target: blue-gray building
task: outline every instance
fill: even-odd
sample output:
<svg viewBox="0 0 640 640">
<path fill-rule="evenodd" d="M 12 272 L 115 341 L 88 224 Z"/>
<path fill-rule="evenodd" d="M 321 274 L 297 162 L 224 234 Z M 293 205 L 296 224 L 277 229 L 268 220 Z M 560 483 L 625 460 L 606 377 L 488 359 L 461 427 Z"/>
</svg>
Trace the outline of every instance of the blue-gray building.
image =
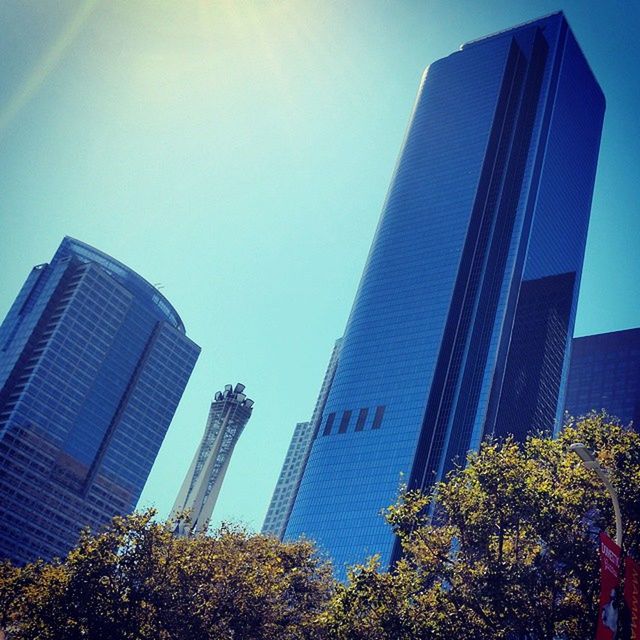
<svg viewBox="0 0 640 640">
<path fill-rule="evenodd" d="M 588 414 L 591 410 L 599 411 L 604 410 L 611 415 L 620 419 L 623 424 L 633 423 L 635 429 L 640 431 L 640 328 L 574 338 L 572 348 L 566 398 L 566 411 L 575 418 Z"/>
<path fill-rule="evenodd" d="M 265 519 L 262 529 L 262 534 L 270 534 L 282 539 L 284 535 L 290 514 L 294 504 L 300 484 L 310 453 L 312 444 L 315 438 L 321 422 L 324 409 L 338 363 L 342 340 L 338 339 L 334 345 L 317 400 L 310 421 L 297 424 L 294 431 Z"/>
<path fill-rule="evenodd" d="M 272 535 L 278 538 L 282 538 L 286 526 L 288 515 L 295 499 L 295 488 L 301 479 L 305 464 L 313 439 L 312 422 L 301 422 L 296 425 L 269 505 L 261 531 L 264 535 Z"/>
<path fill-rule="evenodd" d="M 99 527 L 115 515 L 128 513 L 134 508 L 201 349 L 187 337 L 181 319 L 166 298 L 135 272 L 107 255 L 79 241 L 65 237 L 50 263 L 34 266 L 0 328 L 0 556 L 19 563 L 65 554 L 75 543 L 82 526 Z"/>
<path fill-rule="evenodd" d="M 337 570 L 377 552 L 386 566 L 394 556 L 394 537 L 379 512 L 395 501 L 400 483 L 427 489 L 489 433 L 523 435 L 530 429 L 553 429 L 563 416 L 568 347 L 572 336 L 605 104 L 604 96 L 561 12 L 463 45 L 460 50 L 430 65 L 423 77 L 402 149 L 344 335 L 340 360 L 286 532 L 287 539 L 306 534 L 333 557 Z"/>
</svg>

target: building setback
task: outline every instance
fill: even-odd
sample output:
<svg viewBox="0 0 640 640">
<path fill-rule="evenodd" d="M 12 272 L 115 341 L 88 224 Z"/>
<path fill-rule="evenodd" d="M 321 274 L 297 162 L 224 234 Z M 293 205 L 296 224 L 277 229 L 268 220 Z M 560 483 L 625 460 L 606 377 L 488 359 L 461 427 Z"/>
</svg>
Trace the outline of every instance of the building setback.
<svg viewBox="0 0 640 640">
<path fill-rule="evenodd" d="M 296 425 L 265 519 L 261 533 L 274 535 L 282 540 L 297 493 L 303 473 L 307 463 L 312 444 L 318 430 L 328 395 L 338 363 L 342 340 L 338 339 L 335 343 L 310 422 L 301 422 Z"/>
<path fill-rule="evenodd" d="M 401 483 L 428 489 L 487 434 L 513 433 L 521 439 L 529 429 L 553 429 L 562 415 L 567 352 L 573 327 L 605 105 L 604 97 L 561 12 L 461 46 L 460 50 L 432 64 L 424 75 L 401 153 L 344 335 L 340 359 L 286 531 L 287 539 L 307 535 L 333 557 L 339 575 L 345 566 L 377 552 L 386 566 L 397 553 L 393 534 L 379 513 L 395 500 Z"/>
<path fill-rule="evenodd" d="M 175 521 L 177 534 L 187 535 L 207 529 L 216 502 L 235 446 L 252 413 L 254 402 L 244 394 L 245 386 L 239 383 L 234 387 L 228 383 L 222 391 L 216 392 L 210 410 L 203 437 L 184 480 L 169 517 Z M 187 518 L 182 518 L 181 514 L 186 514 Z"/>
<path fill-rule="evenodd" d="M 165 297 L 140 276 L 113 258 L 77 240 L 65 237 L 50 263 L 34 267 L 0 328 L 0 556 L 18 563 L 64 555 L 76 542 L 82 526 L 98 528 L 115 515 L 129 513 L 135 506 L 201 349 L 186 336 L 183 322 Z"/>
<path fill-rule="evenodd" d="M 566 397 L 566 412 L 575 417 L 580 417 L 594 410 L 599 411 L 604 409 L 607 413 L 620 419 L 623 424 L 633 423 L 635 429 L 640 431 L 640 328 L 576 338 L 573 341 Z"/>
</svg>

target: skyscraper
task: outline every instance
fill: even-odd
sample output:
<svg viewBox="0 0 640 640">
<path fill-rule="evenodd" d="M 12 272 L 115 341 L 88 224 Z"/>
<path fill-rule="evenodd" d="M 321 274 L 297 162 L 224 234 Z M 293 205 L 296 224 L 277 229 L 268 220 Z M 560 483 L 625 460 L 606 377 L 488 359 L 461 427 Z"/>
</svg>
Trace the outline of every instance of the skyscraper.
<svg viewBox="0 0 640 640">
<path fill-rule="evenodd" d="M 583 416 L 592 410 L 599 411 L 603 409 L 626 424 L 632 421 L 636 430 L 640 430 L 640 328 L 626 330 L 577 338 L 573 341 L 566 397 L 566 412 L 575 417 Z"/>
<path fill-rule="evenodd" d="M 50 263 L 34 266 L 0 329 L 0 556 L 19 563 L 65 554 L 77 539 L 82 526 L 99 527 L 115 515 L 128 513 L 134 508 L 201 349 L 187 337 L 181 319 L 165 297 L 135 272 L 111 257 L 79 241 L 65 237 Z"/>
<path fill-rule="evenodd" d="M 254 402 L 244 394 L 245 386 L 239 383 L 234 388 L 230 384 L 225 386 L 224 391 L 216 392 L 210 410 L 204 434 L 176 499 L 170 517 L 176 521 L 176 532 L 180 534 L 190 534 L 207 528 L 217 499 L 236 443 L 251 415 Z M 181 513 L 189 511 L 188 520 L 180 518 Z"/>
<path fill-rule="evenodd" d="M 561 12 L 463 45 L 460 50 L 431 64 L 423 78 L 394 175 L 344 335 L 341 355 L 320 426 L 289 521 L 285 537 L 309 536 L 334 558 L 338 572 L 347 564 L 378 552 L 385 566 L 394 556 L 394 538 L 379 511 L 395 501 L 400 483 L 423 488 L 431 486 L 487 434 L 524 436 L 528 429 L 553 429 L 565 405 L 561 392 L 566 377 L 566 355 L 572 333 L 605 105 L 604 97 Z"/>
<path fill-rule="evenodd" d="M 295 486 L 299 481 L 304 470 L 304 463 L 313 440 L 312 422 L 301 422 L 296 424 L 292 438 L 270 502 L 262 529 L 262 534 L 271 534 L 281 539 L 284 532 L 289 512 L 292 506 L 295 492 Z"/>
<path fill-rule="evenodd" d="M 309 422 L 298 423 L 295 428 L 264 522 L 262 533 L 274 535 L 281 539 L 283 537 L 304 470 L 306 466 L 312 444 L 317 432 L 339 358 L 342 340 L 338 339 L 334 345 L 312 416 Z"/>
</svg>

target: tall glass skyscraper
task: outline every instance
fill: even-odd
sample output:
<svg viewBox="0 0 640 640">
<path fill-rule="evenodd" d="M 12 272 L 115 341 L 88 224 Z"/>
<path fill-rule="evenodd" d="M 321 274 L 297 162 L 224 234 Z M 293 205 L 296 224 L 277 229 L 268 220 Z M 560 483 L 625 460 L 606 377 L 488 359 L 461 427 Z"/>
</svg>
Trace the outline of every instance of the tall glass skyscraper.
<svg viewBox="0 0 640 640">
<path fill-rule="evenodd" d="M 34 267 L 0 328 L 0 556 L 19 563 L 65 554 L 75 543 L 83 526 L 100 527 L 116 514 L 126 514 L 134 508 L 201 349 L 186 336 L 184 324 L 169 302 L 148 282 L 115 259 L 79 241 L 65 237 L 50 263 Z"/>
<path fill-rule="evenodd" d="M 432 64 L 425 73 L 370 253 L 345 331 L 340 360 L 286 532 L 287 538 L 306 534 L 333 557 L 339 574 L 344 566 L 378 552 L 385 566 L 394 556 L 394 537 L 379 512 L 395 501 L 400 483 L 428 489 L 487 434 L 523 436 L 529 429 L 553 429 L 565 407 L 561 392 L 566 376 L 566 356 L 572 334 L 605 105 L 604 96 L 561 12 L 464 45 L 460 50 Z"/>
<path fill-rule="evenodd" d="M 223 391 L 216 392 L 210 410 L 203 437 L 184 480 L 175 502 L 170 516 L 175 522 L 175 532 L 180 535 L 188 535 L 207 529 L 217 499 L 236 444 L 252 413 L 254 402 L 245 395 L 245 385 L 239 383 L 234 387 L 230 384 L 226 385 Z M 189 511 L 187 519 L 180 516 Z"/>
<path fill-rule="evenodd" d="M 619 418 L 623 424 L 633 423 L 635 429 L 640 432 L 640 327 L 616 332 L 574 338 L 572 349 L 566 397 L 566 412 L 575 417 L 583 416 L 592 410 L 600 411 L 604 409 L 611 415 Z"/>
</svg>

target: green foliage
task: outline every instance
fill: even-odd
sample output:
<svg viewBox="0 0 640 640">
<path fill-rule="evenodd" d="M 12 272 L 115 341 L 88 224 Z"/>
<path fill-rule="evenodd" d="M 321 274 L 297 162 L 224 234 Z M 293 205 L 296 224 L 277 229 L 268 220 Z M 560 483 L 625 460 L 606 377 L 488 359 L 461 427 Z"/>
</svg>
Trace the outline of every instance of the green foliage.
<svg viewBox="0 0 640 640">
<path fill-rule="evenodd" d="M 281 543 L 273 538 L 249 535 L 240 528 L 224 526 L 212 536 L 174 537 L 167 526 L 153 521 L 153 511 L 122 518 L 115 518 L 107 530 L 95 537 L 84 531 L 78 544 L 65 559 L 48 564 L 36 563 L 19 570 L 7 564 L 0 565 L 0 604 L 4 613 L 3 625 L 14 639 L 103 640 L 192 638 L 221 640 L 235 638 L 313 639 L 319 637 L 318 615 L 331 595 L 333 583 L 328 565 L 319 560 L 309 542 Z"/>
<path fill-rule="evenodd" d="M 638 556 L 640 539 L 640 435 L 613 422 L 605 415 L 593 414 L 578 422 L 570 422 L 557 440 L 531 436 L 523 447 L 511 440 L 485 442 L 477 454 L 470 454 L 467 466 L 456 470 L 428 496 L 418 492 L 407 492 L 387 512 L 387 518 L 401 540 L 405 558 L 388 574 L 380 573 L 374 563 L 353 570 L 347 585 L 339 588 L 323 619 L 327 628 L 336 638 L 493 640 L 498 639 L 579 640 L 595 636 L 599 574 L 597 532 L 607 528 L 613 536 L 614 516 L 610 499 L 595 474 L 585 469 L 575 454 L 567 452 L 569 444 L 580 441 L 597 452 L 600 463 L 611 471 L 612 482 L 618 491 L 625 524 L 624 550 Z M 429 518 L 432 501 L 436 514 Z"/>
<path fill-rule="evenodd" d="M 385 512 L 404 549 L 404 558 L 389 572 L 381 571 L 376 558 L 350 571 L 346 584 L 335 584 L 329 565 L 319 559 L 311 542 L 280 543 L 274 538 L 250 535 L 240 528 L 225 526 L 210 536 L 175 537 L 167 525 L 153 521 L 153 511 L 117 519 L 99 536 L 83 533 L 78 544 L 64 560 L 17 568 L 0 562 L 0 624 L 14 640 L 167 640 L 172 639 L 260 640 L 582 640 L 594 637 L 599 579 L 597 532 L 605 528 L 613 535 L 614 515 L 610 500 L 599 479 L 567 447 L 577 441 L 594 450 L 618 491 L 624 520 L 624 552 L 640 557 L 640 436 L 603 415 L 595 414 L 568 424 L 557 440 L 534 435 L 525 443 L 488 441 L 430 495 L 407 491 Z"/>
</svg>

